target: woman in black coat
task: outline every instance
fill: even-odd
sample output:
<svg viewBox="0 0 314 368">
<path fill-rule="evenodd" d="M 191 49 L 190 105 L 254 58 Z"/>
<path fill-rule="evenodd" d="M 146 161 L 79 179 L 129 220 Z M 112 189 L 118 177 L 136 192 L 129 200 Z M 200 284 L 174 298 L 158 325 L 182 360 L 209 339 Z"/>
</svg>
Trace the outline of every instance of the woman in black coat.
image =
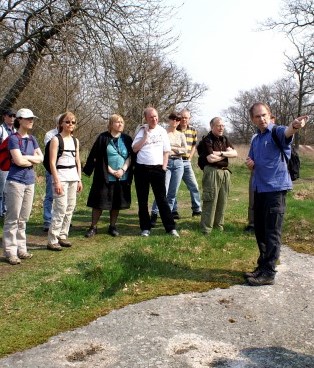
<svg viewBox="0 0 314 368">
<path fill-rule="evenodd" d="M 108 131 L 100 134 L 97 138 L 91 150 L 83 171 L 88 177 L 94 172 L 93 181 L 87 202 L 87 206 L 92 208 L 92 220 L 91 225 L 84 237 L 93 237 L 97 232 L 97 224 L 104 209 L 110 211 L 110 224 L 108 229 L 108 233 L 113 236 L 119 235 L 116 227 L 116 223 L 120 209 L 126 209 L 130 208 L 131 200 L 131 184 L 133 175 L 132 168 L 132 157 L 133 153 L 132 146 L 132 138 L 128 135 L 123 133 L 124 125 L 124 120 L 120 115 L 114 114 L 109 118 Z"/>
</svg>

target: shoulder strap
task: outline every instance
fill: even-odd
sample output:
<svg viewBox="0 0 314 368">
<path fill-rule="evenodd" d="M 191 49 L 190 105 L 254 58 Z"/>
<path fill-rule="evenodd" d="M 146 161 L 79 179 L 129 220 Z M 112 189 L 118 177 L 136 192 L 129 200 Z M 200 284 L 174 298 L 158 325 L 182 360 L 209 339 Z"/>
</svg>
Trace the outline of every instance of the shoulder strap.
<svg viewBox="0 0 314 368">
<path fill-rule="evenodd" d="M 64 142 L 62 137 L 60 133 L 59 132 L 56 136 L 58 139 L 59 146 L 58 144 L 57 160 L 60 156 L 61 156 L 64 150 Z"/>
<path fill-rule="evenodd" d="M 77 140 L 73 135 L 72 138 L 74 142 L 75 150 L 77 149 Z"/>
<path fill-rule="evenodd" d="M 273 126 L 271 134 L 273 139 L 275 143 L 279 149 L 281 153 L 282 159 L 282 160 L 284 159 L 285 160 L 287 165 L 288 165 L 289 160 L 285 152 L 284 151 L 282 146 L 277 135 L 276 131 L 277 129 L 277 125 Z"/>
</svg>

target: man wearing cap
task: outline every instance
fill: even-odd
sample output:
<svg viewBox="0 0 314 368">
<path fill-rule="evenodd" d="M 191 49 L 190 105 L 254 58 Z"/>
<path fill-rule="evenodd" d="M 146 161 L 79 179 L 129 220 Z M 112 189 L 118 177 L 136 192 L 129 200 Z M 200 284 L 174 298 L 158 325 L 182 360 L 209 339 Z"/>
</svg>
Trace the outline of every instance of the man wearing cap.
<svg viewBox="0 0 314 368">
<path fill-rule="evenodd" d="M 0 127 L 0 144 L 9 136 L 14 133 L 15 133 L 16 130 L 13 125 L 16 114 L 14 110 L 8 109 L 3 112 L 3 123 Z M 6 211 L 5 198 L 4 189 L 6 180 L 8 173 L 8 171 L 4 171 L 0 170 L 0 217 L 4 217 L 3 216 Z"/>
</svg>

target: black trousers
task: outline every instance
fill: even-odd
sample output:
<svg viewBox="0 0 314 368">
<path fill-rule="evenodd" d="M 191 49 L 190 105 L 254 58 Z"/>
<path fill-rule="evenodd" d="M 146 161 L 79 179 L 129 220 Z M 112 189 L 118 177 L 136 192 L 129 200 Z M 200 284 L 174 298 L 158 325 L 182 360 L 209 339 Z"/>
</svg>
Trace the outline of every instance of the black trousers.
<svg viewBox="0 0 314 368">
<path fill-rule="evenodd" d="M 275 272 L 276 263 L 279 259 L 281 243 L 281 236 L 284 216 L 286 205 L 286 191 L 276 191 L 278 192 L 254 193 L 254 220 L 255 234 L 260 254 L 257 262 L 260 269 L 261 269 L 267 274 L 274 276 L 276 271 Z"/>
<path fill-rule="evenodd" d="M 160 216 L 166 232 L 169 232 L 175 228 L 175 223 L 166 197 L 165 178 L 166 174 L 161 165 L 149 165 L 135 164 L 134 177 L 139 208 L 138 212 L 141 230 L 151 230 L 151 225 L 148 207 L 149 187 L 151 186 L 153 191 L 158 208 L 159 208 Z"/>
</svg>

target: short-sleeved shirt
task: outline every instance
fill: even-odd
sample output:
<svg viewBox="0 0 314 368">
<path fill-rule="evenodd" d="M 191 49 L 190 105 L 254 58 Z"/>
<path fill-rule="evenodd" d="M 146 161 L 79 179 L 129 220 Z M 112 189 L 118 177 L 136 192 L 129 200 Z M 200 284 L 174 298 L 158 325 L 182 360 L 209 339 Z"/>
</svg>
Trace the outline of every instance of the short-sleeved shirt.
<svg viewBox="0 0 314 368">
<path fill-rule="evenodd" d="M 163 156 L 164 152 L 170 152 L 171 148 L 169 138 L 166 130 L 158 124 L 155 128 L 149 131 L 147 140 L 143 147 L 137 152 L 137 158 L 136 162 L 139 164 L 152 165 L 163 165 Z M 135 137 L 133 142 L 132 147 L 143 138 L 144 132 L 144 128 L 140 128 Z"/>
<path fill-rule="evenodd" d="M 31 136 L 20 138 L 14 134 L 9 137 L 8 145 L 8 149 L 11 150 L 16 149 L 20 149 L 22 155 L 34 155 L 34 151 L 39 147 L 38 143 L 35 137 Z M 7 179 L 9 181 L 13 181 L 21 183 L 26 185 L 30 185 L 35 183 L 35 173 L 33 167 L 21 167 L 16 165 L 12 162 Z"/>
<path fill-rule="evenodd" d="M 182 132 L 185 135 L 187 144 L 187 154 L 182 156 L 183 159 L 189 159 L 192 148 L 194 146 L 197 144 L 197 130 L 193 127 L 188 125 L 186 130 L 183 131 L 179 125 L 177 128 L 177 130 Z"/>
<path fill-rule="evenodd" d="M 260 193 L 264 192 L 283 191 L 292 189 L 292 183 L 285 159 L 283 158 L 279 149 L 272 138 L 272 129 L 275 124 L 269 124 L 265 131 L 263 133 L 258 131 L 256 135 L 252 140 L 249 152 L 249 156 L 254 162 L 253 180 L 252 182 L 253 190 Z M 291 156 L 291 149 L 292 137 L 286 138 L 285 135 L 285 130 L 288 128 L 284 126 L 277 126 L 276 133 L 283 148 L 288 158 Z"/>
</svg>

